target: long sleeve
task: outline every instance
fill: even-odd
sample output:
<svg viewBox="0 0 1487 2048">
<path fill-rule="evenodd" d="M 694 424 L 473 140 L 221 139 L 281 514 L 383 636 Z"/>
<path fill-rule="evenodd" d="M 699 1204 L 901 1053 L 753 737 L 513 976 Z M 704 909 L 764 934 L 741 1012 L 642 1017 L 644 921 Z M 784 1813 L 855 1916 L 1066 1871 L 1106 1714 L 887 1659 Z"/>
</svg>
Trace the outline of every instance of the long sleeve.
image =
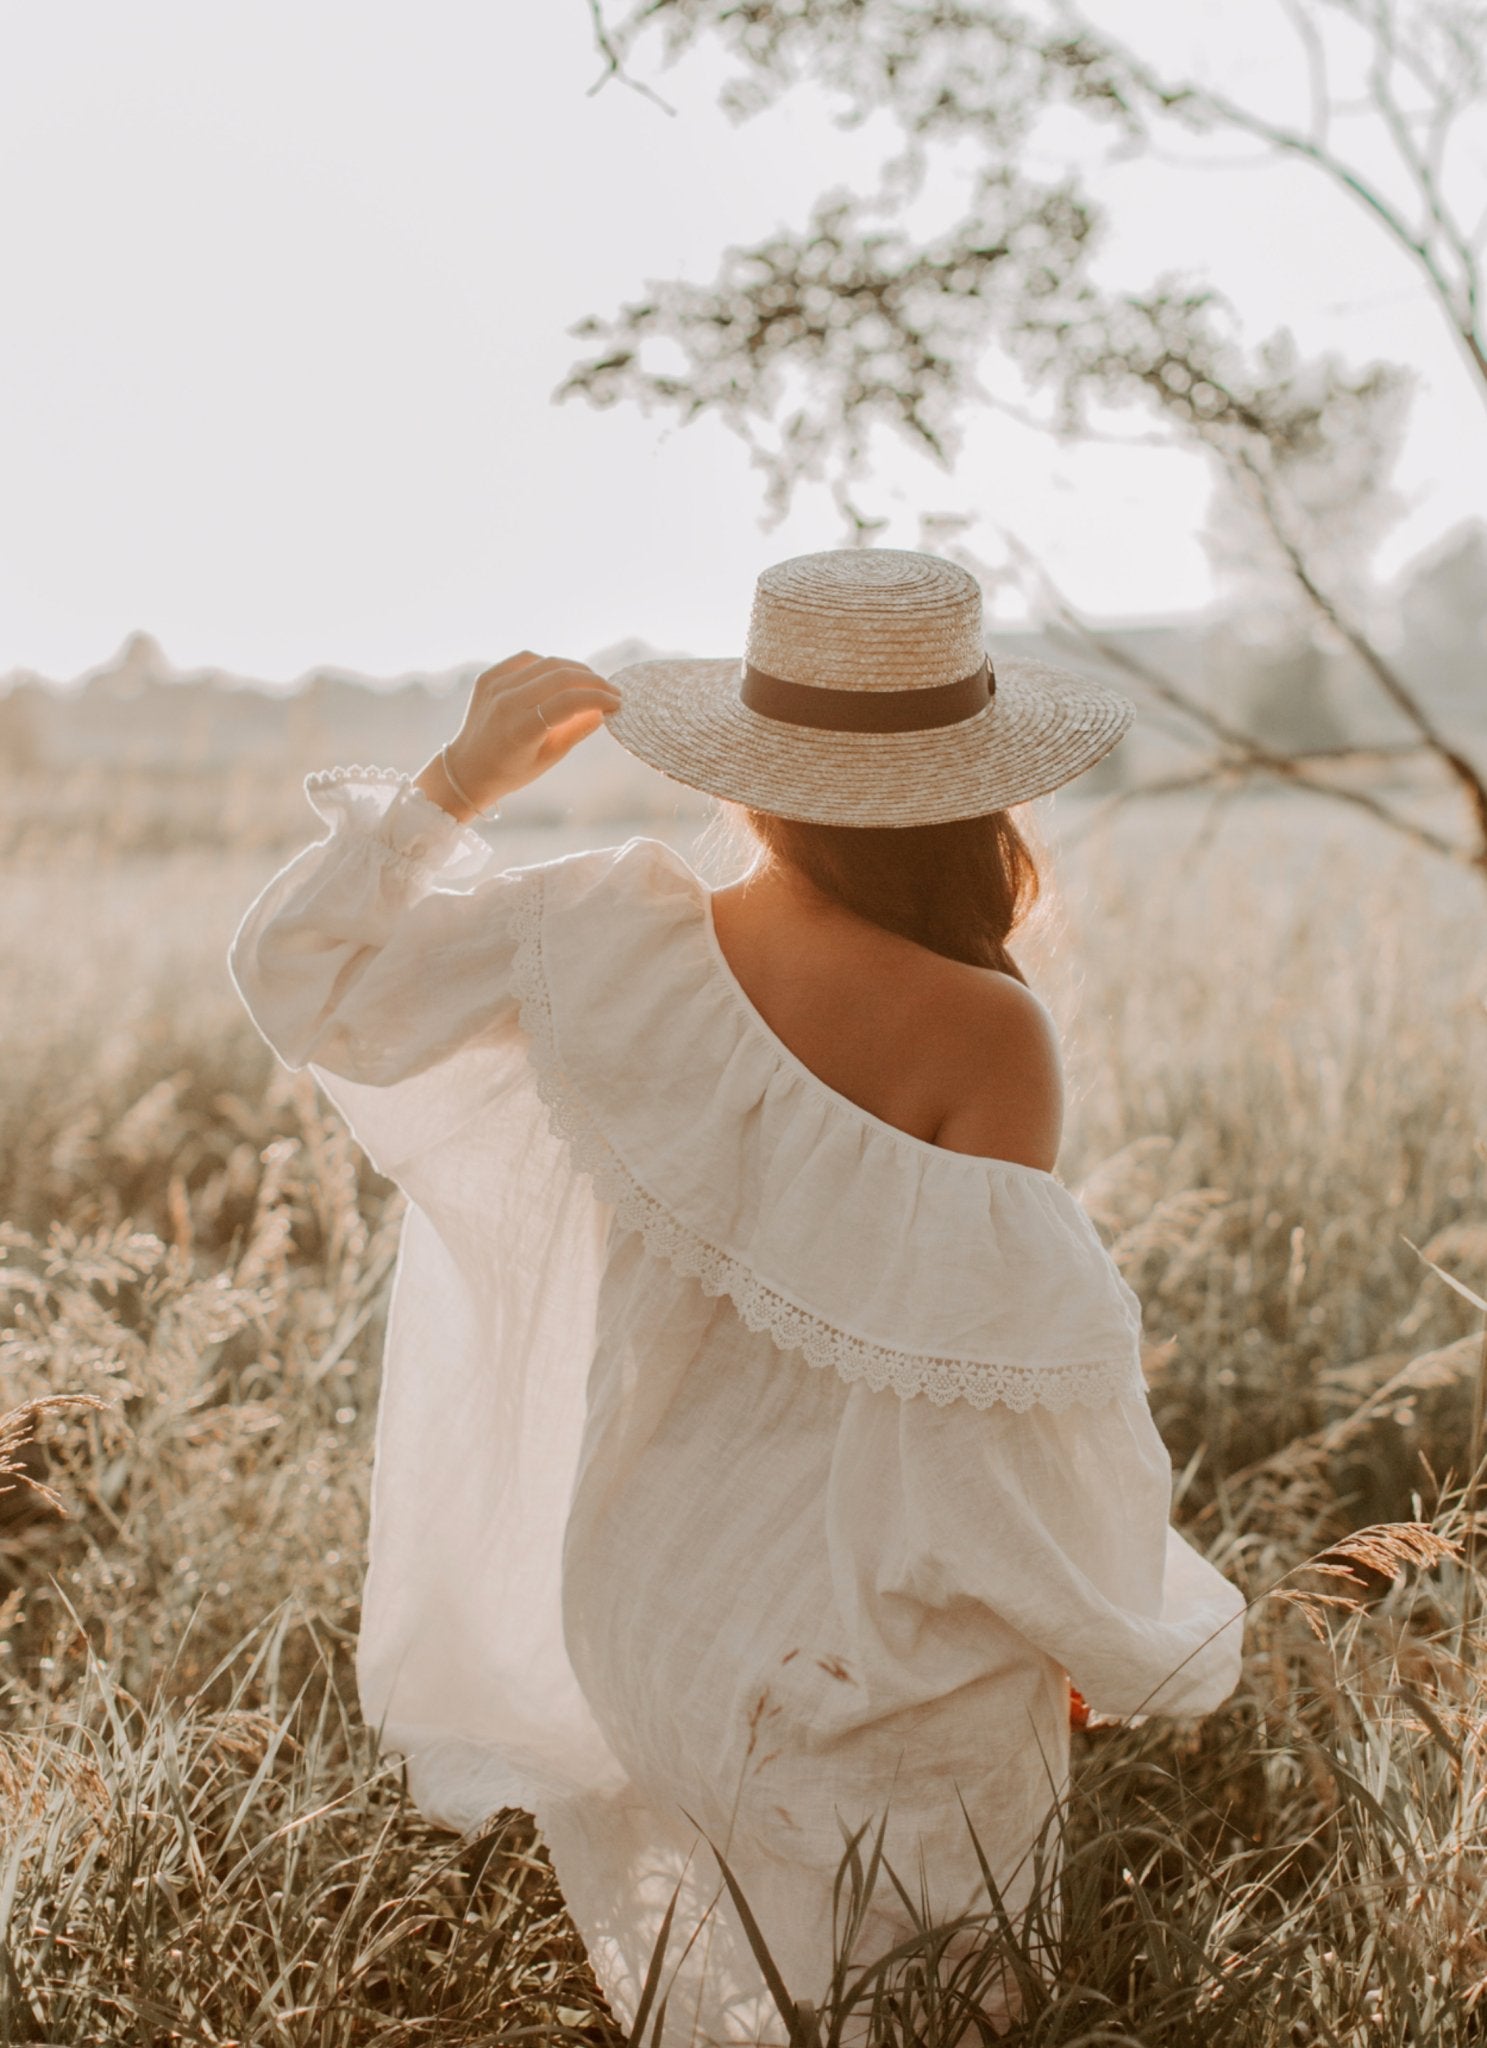
<svg viewBox="0 0 1487 2048">
<path fill-rule="evenodd" d="M 939 1613 L 968 1602 L 981 1606 L 1065 1669 L 1094 1713 L 1117 1718 L 1207 1714 L 1229 1696 L 1240 1679 L 1244 1596 L 1171 1525 L 1172 1469 L 1143 1388 L 1103 1401 L 1027 1409 L 871 1399 L 851 1402 L 838 1449 L 828 1513 L 844 1563 L 841 1577 L 904 1593 Z M 860 1492 L 863 1473 L 879 1476 L 870 1493 Z M 883 1499 L 896 1499 L 896 1511 L 884 1518 Z M 863 1554 L 846 1563 L 849 1542 Z"/>
<path fill-rule="evenodd" d="M 351 767 L 307 776 L 305 794 L 331 831 L 299 853 L 268 883 L 243 916 L 228 953 L 231 976 L 258 1030 L 289 1068 L 310 1068 L 378 1168 L 394 1177 L 478 1112 L 505 1066 L 482 1061 L 479 1051 L 510 1037 L 518 1012 L 512 974 L 528 871 L 499 868 L 498 854 L 398 773 Z"/>
<path fill-rule="evenodd" d="M 550 865 L 500 870 L 496 854 L 397 774 L 353 768 L 307 779 L 307 796 L 331 830 L 278 873 L 248 910 L 231 945 L 230 972 L 261 1034 L 290 1067 L 310 1070 L 375 1164 L 409 1196 L 387 1317 L 356 1666 L 363 1716 L 382 1747 L 405 1753 L 413 1799 L 442 1826 L 475 1826 L 494 1809 L 573 1789 L 610 1790 L 624 1781 L 567 1662 L 560 1603 L 564 1519 L 581 1439 L 608 1215 L 552 1130 L 530 1063 L 523 999 L 537 984 L 537 924 Z"/>
</svg>

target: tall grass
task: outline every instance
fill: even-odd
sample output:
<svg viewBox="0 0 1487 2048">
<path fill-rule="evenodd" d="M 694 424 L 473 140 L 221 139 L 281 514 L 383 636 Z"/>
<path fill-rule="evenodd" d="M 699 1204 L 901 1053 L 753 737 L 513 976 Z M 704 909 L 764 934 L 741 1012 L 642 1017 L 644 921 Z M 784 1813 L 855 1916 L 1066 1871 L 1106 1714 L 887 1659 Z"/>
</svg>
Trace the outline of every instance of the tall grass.
<svg viewBox="0 0 1487 2048">
<path fill-rule="evenodd" d="M 793 2015 L 799 2042 L 832 2041 L 853 2000 L 884 2042 L 957 2043 L 998 1971 L 1023 1978 L 1017 2041 L 1275 2048 L 1331 2043 L 1449 2047 L 1487 2037 L 1487 1731 L 1474 1473 L 1483 1453 L 1481 1306 L 1487 1245 L 1482 907 L 1468 882 L 1357 833 L 1322 839 L 1298 806 L 1240 807 L 1196 857 L 1191 812 L 1131 821 L 1063 856 L 1061 898 L 1018 956 L 1063 1023 L 1072 1091 L 1061 1173 L 1080 1191 L 1145 1305 L 1152 1403 L 1178 1469 L 1178 1521 L 1251 1600 L 1244 1682 L 1218 1715 L 1075 1735 L 1075 1779 L 1043 1845 L 1061 1909 L 966 1944 L 940 1928 L 866 1970 L 844 1953 L 835 2009 Z M 89 2044 L 618 2043 L 529 1817 L 505 1810 L 474 1845 L 429 1828 L 408 1805 L 397 1760 L 377 1761 L 355 1709 L 354 1651 L 380 1341 L 400 1208 L 302 1078 L 278 1070 L 237 1008 L 221 965 L 233 920 L 288 844 L 216 852 L 45 848 L 34 820 L 0 891 L 6 1079 L 0 1086 L 0 1411 L 0 2021 L 0 2040 Z M 872 1836 L 842 1846 L 842 1937 L 869 1884 L 913 1902 L 912 1875 L 874 1866 Z M 687 1928 L 674 1926 L 638 2036 L 650 2035 Z M 511 859 L 557 849 L 533 834 Z"/>
</svg>

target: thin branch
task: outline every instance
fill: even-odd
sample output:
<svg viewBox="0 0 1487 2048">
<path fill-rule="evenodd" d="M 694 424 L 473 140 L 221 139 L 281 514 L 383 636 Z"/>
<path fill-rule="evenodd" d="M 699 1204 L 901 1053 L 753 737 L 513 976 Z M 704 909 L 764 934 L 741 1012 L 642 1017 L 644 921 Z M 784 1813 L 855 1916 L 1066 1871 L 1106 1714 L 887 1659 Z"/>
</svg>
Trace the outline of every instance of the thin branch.
<svg viewBox="0 0 1487 2048">
<path fill-rule="evenodd" d="M 1194 720 L 1209 734 L 1241 758 L 1280 759 L 1253 736 L 1232 725 L 1210 707 L 1188 693 L 1144 659 L 1105 636 L 1084 619 L 1029 550 L 1016 536 L 1001 528 L 1002 538 L 1011 552 L 1038 577 L 1061 618 L 1080 642 L 1096 649 L 1115 666 L 1143 682 L 1149 690 L 1163 702 Z"/>
<path fill-rule="evenodd" d="M 601 0 L 587 0 L 593 26 L 596 46 L 606 61 L 606 67 L 585 95 L 591 97 L 613 76 L 651 100 L 668 114 L 675 115 L 678 111 L 645 83 L 631 78 L 624 69 L 622 59 L 614 43 L 603 17 Z"/>
<path fill-rule="evenodd" d="M 1292 758 L 1301 761 L 1348 760 L 1360 762 L 1410 758 L 1431 750 L 1426 741 L 1408 741 L 1372 743 L 1345 743 L 1337 745 L 1293 750 Z"/>
<path fill-rule="evenodd" d="M 1141 682 L 1160 699 L 1187 714 L 1210 731 L 1228 751 L 1184 777 L 1138 785 L 1113 795 L 1118 798 L 1167 793 L 1204 784 L 1215 777 L 1241 773 L 1268 774 L 1295 787 L 1355 807 L 1406 839 L 1458 864 L 1483 864 L 1478 854 L 1404 816 L 1366 791 L 1319 779 L 1307 772 L 1306 755 L 1280 753 L 1231 725 L 1144 660 L 1087 623 L 1015 535 L 1003 533 L 1010 550 L 1036 572 L 1068 627 L 1084 642 L 1112 664 Z M 1352 749 L 1326 750 L 1330 758 L 1341 759 Z"/>
<path fill-rule="evenodd" d="M 1270 484 L 1248 452 L 1240 448 L 1234 452 L 1253 480 L 1260 506 L 1272 534 L 1284 553 L 1294 576 L 1317 611 L 1345 641 L 1465 792 L 1476 820 L 1479 844 L 1470 857 L 1474 865 L 1487 869 L 1487 781 L 1437 727 L 1415 694 L 1361 630 L 1342 615 L 1339 609 L 1315 581 L 1276 504 Z"/>
<path fill-rule="evenodd" d="M 1326 146 L 1331 110 L 1331 98 L 1327 74 L 1325 48 L 1316 24 L 1298 0 L 1282 0 L 1283 8 L 1303 46 L 1307 64 L 1313 138 L 1319 147 Z"/>
<path fill-rule="evenodd" d="M 1088 834 L 1094 832 L 1119 808 L 1151 798 L 1188 794 L 1211 787 L 1217 799 L 1236 796 L 1253 775 L 1272 772 L 1263 766 L 1249 766 L 1217 758 L 1192 771 L 1133 783 L 1097 799 L 1086 819 L 1064 835 L 1065 844 L 1076 845 Z M 1428 831 L 1368 800 L 1362 793 L 1306 785 L 1316 793 L 1361 801 L 1375 820 L 1435 854 L 1460 862 L 1460 850 Z"/>
<path fill-rule="evenodd" d="M 1379 53 L 1369 74 L 1373 98 L 1386 129 L 1417 186 L 1435 228 L 1462 266 L 1466 308 L 1455 315 L 1464 329 L 1476 330 L 1479 282 L 1473 252 L 1461 228 L 1446 207 L 1431 163 L 1421 154 L 1405 114 L 1393 92 L 1390 71 L 1396 55 L 1389 26 L 1381 19 L 1378 31 Z M 1437 86 L 1437 113 L 1433 126 L 1431 149 L 1438 155 L 1455 114 L 1443 91 Z"/>
<path fill-rule="evenodd" d="M 1080 444 L 1093 443 L 1118 447 L 1152 447 L 1175 450 L 1181 445 L 1171 433 L 1158 428 L 1123 434 L 1100 429 L 1081 423 L 1077 437 Z M 983 404 L 1018 423 L 1060 442 L 1066 442 L 1071 436 L 1056 422 L 1041 418 L 1009 401 L 987 393 L 982 389 L 979 394 Z"/>
<path fill-rule="evenodd" d="M 1130 803 L 1150 798 L 1191 793 L 1196 790 L 1220 784 L 1220 775 L 1215 764 L 1207 763 L 1197 771 L 1158 778 L 1114 790 L 1095 800 L 1082 823 L 1061 833 L 1061 843 L 1072 846 L 1079 844 L 1084 838 L 1097 831 L 1118 810 Z"/>
<path fill-rule="evenodd" d="M 1453 118 L 1470 102 L 1471 92 L 1463 99 L 1458 94 L 1459 81 L 1437 71 L 1422 58 L 1419 48 L 1398 42 L 1392 8 L 1383 4 L 1375 4 L 1372 11 L 1375 34 L 1388 45 L 1392 60 L 1426 92 L 1434 108 L 1446 108 L 1448 120 Z M 1416 115 L 1417 119 L 1435 120 L 1437 116 Z"/>
<path fill-rule="evenodd" d="M 1281 152 L 1300 156 L 1315 164 L 1370 209 L 1400 246 L 1421 265 L 1453 323 L 1460 333 L 1460 318 L 1453 301 L 1452 287 L 1426 237 L 1414 232 L 1391 204 L 1359 172 L 1310 139 L 1282 128 L 1221 95 L 1204 91 L 1199 95 L 1214 113 L 1262 139 Z M 1478 368 L 1487 376 L 1487 359 L 1473 336 L 1463 333 Z"/>
<path fill-rule="evenodd" d="M 1455 290 L 1427 236 L 1414 232 L 1401 214 L 1367 178 L 1334 153 L 1328 144 L 1272 121 L 1209 87 L 1190 85 L 1178 90 L 1163 85 L 1150 68 L 1127 47 L 1109 42 L 1088 22 L 1082 24 L 1090 39 L 1127 67 L 1131 76 L 1163 111 L 1180 115 L 1183 109 L 1199 111 L 1240 131 L 1257 137 L 1279 152 L 1297 156 L 1314 164 L 1368 209 L 1405 252 L 1420 266 L 1479 375 L 1487 381 L 1487 350 L 1473 322 L 1465 320 Z"/>
</svg>

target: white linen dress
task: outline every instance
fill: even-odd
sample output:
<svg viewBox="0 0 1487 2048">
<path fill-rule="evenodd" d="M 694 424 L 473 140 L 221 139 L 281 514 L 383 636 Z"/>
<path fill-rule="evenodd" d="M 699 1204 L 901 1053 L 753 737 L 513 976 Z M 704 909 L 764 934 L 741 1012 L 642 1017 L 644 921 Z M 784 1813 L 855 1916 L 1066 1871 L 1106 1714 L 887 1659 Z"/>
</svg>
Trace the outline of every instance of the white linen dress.
<svg viewBox="0 0 1487 2048">
<path fill-rule="evenodd" d="M 787 2040 L 712 1853 L 726 1856 L 794 1998 L 822 2001 L 832 1968 L 832 1885 L 849 1831 L 887 1816 L 883 1851 L 908 1893 L 939 1919 L 989 1909 L 963 1802 L 1014 1917 L 1034 1884 L 1029 1847 L 1068 1777 L 1070 1679 L 1098 1715 L 1204 1714 L 1240 1677 L 1243 1596 L 1171 1526 L 1172 1465 L 1151 1417 L 1140 1362 L 1141 1308 L 1076 1197 L 1051 1173 L 921 1142 L 825 1086 L 771 1031 L 732 975 L 713 931 L 708 888 L 677 852 L 649 837 L 514 869 L 396 772 L 348 767 L 309 776 L 305 791 L 329 831 L 290 861 L 249 907 L 231 945 L 230 970 L 258 1029 L 290 1068 L 310 1068 L 373 1162 L 408 1196 L 383 1362 L 357 1672 L 362 1709 L 429 1820 L 471 1833 L 504 1805 L 533 1813 L 599 1984 L 622 2025 L 632 2020 L 666 1906 L 682 1887 L 667 1953 L 667 2046 Z M 892 1884 L 880 1875 L 855 1967 L 913 1932 Z"/>
</svg>

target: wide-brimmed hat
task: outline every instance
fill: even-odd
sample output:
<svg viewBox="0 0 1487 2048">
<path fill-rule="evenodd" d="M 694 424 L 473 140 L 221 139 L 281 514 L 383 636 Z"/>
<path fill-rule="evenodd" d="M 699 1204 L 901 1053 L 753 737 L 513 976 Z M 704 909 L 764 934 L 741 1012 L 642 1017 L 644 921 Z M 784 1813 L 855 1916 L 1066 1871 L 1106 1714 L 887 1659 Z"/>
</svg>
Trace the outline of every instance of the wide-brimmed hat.
<svg viewBox="0 0 1487 2048">
<path fill-rule="evenodd" d="M 935 554 L 888 548 L 844 548 L 793 557 L 765 568 L 757 577 L 744 657 L 645 659 L 614 673 L 624 703 L 604 721 L 621 745 L 677 782 L 786 818 L 852 825 L 911 825 L 980 815 L 1026 801 L 1067 783 L 1111 751 L 1131 725 L 1136 707 L 1119 691 L 1031 657 L 989 654 L 983 637 L 981 585 L 966 569 Z"/>
</svg>

